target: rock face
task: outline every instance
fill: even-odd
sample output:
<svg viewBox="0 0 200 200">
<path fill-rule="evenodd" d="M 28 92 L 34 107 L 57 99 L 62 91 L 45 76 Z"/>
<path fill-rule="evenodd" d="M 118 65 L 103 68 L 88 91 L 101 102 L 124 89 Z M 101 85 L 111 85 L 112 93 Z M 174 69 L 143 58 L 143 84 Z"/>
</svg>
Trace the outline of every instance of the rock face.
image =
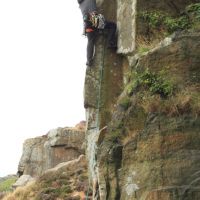
<svg viewBox="0 0 200 200">
<path fill-rule="evenodd" d="M 199 1 L 192 0 L 178 1 L 124 1 L 101 1 L 99 10 L 104 12 L 107 19 L 116 21 L 119 29 L 118 36 L 118 51 L 119 55 L 112 51 L 104 48 L 104 38 L 99 36 L 96 46 L 95 65 L 93 69 L 88 68 L 86 73 L 85 88 L 85 105 L 87 116 L 87 129 L 86 133 L 87 145 L 87 157 L 89 164 L 90 177 L 93 183 L 93 200 L 110 200 L 200 200 L 199 166 L 200 160 L 199 152 L 200 140 L 200 94 L 200 25 L 199 21 L 200 5 Z M 143 52 L 144 46 L 149 48 Z M 174 23 L 179 25 L 174 27 Z M 154 24 L 155 20 L 159 22 Z"/>
<path fill-rule="evenodd" d="M 41 175 L 45 171 L 50 168 L 55 167 L 57 164 L 75 159 L 79 156 L 84 153 L 83 145 L 85 133 L 82 123 L 81 127 L 73 128 L 59 128 L 49 131 L 48 134 L 41 137 L 38 137 L 31 139 L 26 140 L 23 147 L 23 153 L 19 163 L 18 170 L 19 175 L 30 175 L 34 177 Z"/>
<path fill-rule="evenodd" d="M 119 99 L 116 111 L 113 116 L 103 141 L 99 146 L 97 161 L 97 168 L 99 168 L 100 177 L 107 177 L 106 180 L 99 180 L 104 187 L 104 193 L 111 199 L 119 198 L 124 199 L 168 199 L 172 200 L 181 199 L 199 199 L 199 181 L 198 177 L 200 156 L 199 157 L 200 136 L 199 138 L 200 122 L 199 114 L 200 108 L 194 101 L 199 101 L 200 75 L 200 59 L 199 44 L 200 33 L 188 33 L 181 33 L 171 38 L 172 42 L 158 48 L 136 59 L 137 64 L 132 67 L 140 71 L 141 69 L 143 74 L 148 67 L 150 74 L 157 74 L 164 73 L 165 79 L 170 82 L 175 86 L 174 95 L 162 98 L 159 93 L 154 95 L 143 85 L 134 88 L 134 94 L 130 94 L 127 87 Z M 124 103 L 124 99 L 128 99 L 128 103 Z M 110 186 L 108 191 L 108 184 Z"/>
</svg>

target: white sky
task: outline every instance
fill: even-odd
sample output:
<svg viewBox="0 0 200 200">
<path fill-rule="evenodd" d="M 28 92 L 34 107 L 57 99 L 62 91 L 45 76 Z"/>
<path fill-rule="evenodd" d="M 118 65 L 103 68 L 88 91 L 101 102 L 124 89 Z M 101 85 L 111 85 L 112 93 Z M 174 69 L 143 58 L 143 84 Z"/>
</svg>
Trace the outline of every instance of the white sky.
<svg viewBox="0 0 200 200">
<path fill-rule="evenodd" d="M 86 40 L 82 35 L 82 17 L 76 0 L 0 0 L 0 177 L 17 172 L 17 167 L 22 151 L 22 145 L 25 139 L 45 134 L 51 129 L 59 127 L 72 126 L 85 119 L 85 114 L 83 106 L 83 90 L 85 71 L 86 54 L 85 52 Z"/>
</svg>

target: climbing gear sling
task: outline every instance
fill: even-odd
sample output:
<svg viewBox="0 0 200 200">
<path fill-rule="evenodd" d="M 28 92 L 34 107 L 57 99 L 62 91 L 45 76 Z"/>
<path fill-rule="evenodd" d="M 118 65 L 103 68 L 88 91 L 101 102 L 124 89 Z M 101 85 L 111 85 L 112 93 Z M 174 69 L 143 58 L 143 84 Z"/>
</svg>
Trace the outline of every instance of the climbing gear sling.
<svg viewBox="0 0 200 200">
<path fill-rule="evenodd" d="M 83 20 L 85 24 L 86 29 L 89 28 L 100 29 L 104 29 L 104 28 L 106 24 L 106 22 L 105 17 L 101 14 L 96 13 L 98 12 L 90 12 L 92 13 L 88 13 L 83 16 Z"/>
<path fill-rule="evenodd" d="M 89 17 L 91 22 L 93 26 L 94 27 L 98 29 L 104 29 L 105 25 L 105 19 L 103 15 L 101 14 L 97 14 L 97 12 L 91 12 L 93 13 L 89 13 Z"/>
</svg>

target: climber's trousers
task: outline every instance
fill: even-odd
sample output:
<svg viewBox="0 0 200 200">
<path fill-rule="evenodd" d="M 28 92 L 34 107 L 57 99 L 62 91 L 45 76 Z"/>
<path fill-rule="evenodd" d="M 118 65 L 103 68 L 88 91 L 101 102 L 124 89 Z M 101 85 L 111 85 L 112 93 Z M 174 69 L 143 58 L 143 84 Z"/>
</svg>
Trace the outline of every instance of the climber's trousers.
<svg viewBox="0 0 200 200">
<path fill-rule="evenodd" d="M 108 36 L 108 47 L 116 46 L 117 45 L 116 42 L 117 44 L 116 40 L 117 42 L 116 33 L 116 24 L 114 22 L 106 21 L 106 24 L 104 29 L 107 31 L 108 35 L 107 38 Z"/>
<path fill-rule="evenodd" d="M 96 31 L 91 32 L 87 33 L 88 42 L 87 47 L 87 61 L 89 62 L 93 59 L 94 55 L 95 46 L 95 42 L 97 34 Z"/>
</svg>

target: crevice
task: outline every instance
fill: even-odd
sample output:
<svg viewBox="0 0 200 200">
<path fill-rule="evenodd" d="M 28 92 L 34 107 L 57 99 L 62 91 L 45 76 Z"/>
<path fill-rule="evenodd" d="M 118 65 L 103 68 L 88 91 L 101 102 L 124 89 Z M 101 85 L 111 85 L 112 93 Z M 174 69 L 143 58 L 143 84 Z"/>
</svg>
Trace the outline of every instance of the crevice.
<svg viewBox="0 0 200 200">
<path fill-rule="evenodd" d="M 115 148 L 117 149 L 114 151 L 115 167 L 116 183 L 117 184 L 116 187 L 117 185 L 116 189 L 116 193 L 115 200 L 119 200 L 121 195 L 121 192 L 119 182 L 120 182 L 119 179 L 119 175 L 118 171 L 121 167 L 122 163 L 122 152 L 123 146 L 119 145 Z"/>
</svg>

